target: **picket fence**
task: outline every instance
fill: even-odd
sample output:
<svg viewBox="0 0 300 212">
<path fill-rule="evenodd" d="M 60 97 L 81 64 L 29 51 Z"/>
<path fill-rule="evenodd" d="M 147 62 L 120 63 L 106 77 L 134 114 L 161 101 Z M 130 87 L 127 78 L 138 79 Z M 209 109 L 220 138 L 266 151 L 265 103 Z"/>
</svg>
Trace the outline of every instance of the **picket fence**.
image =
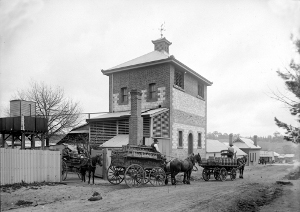
<svg viewBox="0 0 300 212">
<path fill-rule="evenodd" d="M 19 183 L 23 181 L 27 183 L 40 182 L 46 181 L 47 182 L 61 182 L 61 160 L 60 151 L 34 150 L 28 150 L 10 149 L 0 148 L 0 155 L 1 159 L 0 164 L 0 184 L 3 185 L 8 184 Z"/>
</svg>

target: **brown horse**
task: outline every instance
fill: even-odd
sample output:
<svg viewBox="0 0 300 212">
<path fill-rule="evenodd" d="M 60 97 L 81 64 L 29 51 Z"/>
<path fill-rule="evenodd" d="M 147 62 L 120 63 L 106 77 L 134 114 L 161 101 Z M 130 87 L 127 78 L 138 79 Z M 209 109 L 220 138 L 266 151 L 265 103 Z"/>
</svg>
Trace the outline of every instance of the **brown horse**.
<svg viewBox="0 0 300 212">
<path fill-rule="evenodd" d="M 167 170 L 169 170 L 171 174 L 171 179 L 172 185 L 176 185 L 176 181 L 175 177 L 178 173 L 183 172 L 184 172 L 184 178 L 183 183 L 190 184 L 190 178 L 193 167 L 195 164 L 195 156 L 193 153 L 186 158 L 187 159 L 181 160 L 177 158 L 176 158 L 170 161 L 166 166 Z"/>
<path fill-rule="evenodd" d="M 83 183 L 84 182 L 86 181 L 85 176 L 87 171 L 89 175 L 88 185 L 89 183 L 90 185 L 91 172 L 92 174 L 93 183 L 94 185 L 94 180 L 96 167 L 97 163 L 99 166 L 103 166 L 102 165 L 101 159 L 102 155 L 97 155 L 84 161 L 83 162 L 80 167 L 80 171 Z"/>
</svg>

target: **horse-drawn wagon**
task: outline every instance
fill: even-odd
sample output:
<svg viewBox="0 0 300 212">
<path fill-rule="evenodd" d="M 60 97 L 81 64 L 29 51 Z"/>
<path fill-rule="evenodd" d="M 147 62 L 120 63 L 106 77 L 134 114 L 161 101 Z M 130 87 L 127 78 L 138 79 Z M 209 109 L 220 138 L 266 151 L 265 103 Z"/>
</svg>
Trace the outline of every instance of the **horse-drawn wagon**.
<svg viewBox="0 0 300 212">
<path fill-rule="evenodd" d="M 119 184 L 124 180 L 126 184 L 130 187 L 137 187 L 141 185 L 150 182 L 154 186 L 160 186 L 165 184 L 166 174 L 164 170 L 165 162 L 164 158 L 162 158 L 160 154 L 152 150 L 152 147 L 147 146 L 135 145 L 123 145 L 121 149 L 116 149 L 112 151 L 111 156 L 111 163 L 107 171 L 107 178 L 110 183 L 115 185 Z"/>
<path fill-rule="evenodd" d="M 233 158 L 229 158 L 228 155 L 229 155 L 228 150 L 225 150 L 221 151 L 221 157 L 215 157 L 211 156 L 207 159 L 202 159 L 200 165 L 200 166 L 204 168 L 202 174 L 203 180 L 208 181 L 211 177 L 212 174 L 216 180 L 225 181 L 228 175 L 229 175 L 231 180 L 235 180 L 236 178 L 238 168 L 239 169 L 240 165 L 237 159 Z"/>
<path fill-rule="evenodd" d="M 69 155 L 64 155 L 62 159 L 62 180 L 65 180 L 67 177 L 68 172 L 73 172 L 77 173 L 77 174 L 80 180 L 81 178 L 80 167 L 83 161 L 83 160 L 87 160 L 87 159 L 84 155 L 80 155 L 72 153 L 67 154 Z"/>
</svg>

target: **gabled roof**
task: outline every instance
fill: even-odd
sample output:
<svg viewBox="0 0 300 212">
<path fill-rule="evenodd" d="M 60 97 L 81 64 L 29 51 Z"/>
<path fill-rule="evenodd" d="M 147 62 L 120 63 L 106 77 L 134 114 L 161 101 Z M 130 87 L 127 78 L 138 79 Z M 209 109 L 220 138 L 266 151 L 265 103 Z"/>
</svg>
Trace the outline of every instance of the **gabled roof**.
<svg viewBox="0 0 300 212">
<path fill-rule="evenodd" d="M 161 51 L 153 51 L 149 53 L 126 62 L 121 64 L 105 70 L 101 70 L 104 75 L 108 75 L 114 73 L 128 70 L 133 69 L 145 67 L 160 64 L 167 63 L 171 63 L 178 67 L 179 67 L 201 80 L 207 85 L 209 86 L 213 84 L 213 83 L 208 80 L 190 68 L 179 61 L 175 59 L 176 58 L 172 55 L 170 56 L 169 54 L 164 51 L 160 52 Z"/>
<path fill-rule="evenodd" d="M 88 122 L 91 122 L 101 120 L 108 120 L 125 118 L 129 118 L 131 113 L 131 111 L 121 111 L 123 112 L 108 113 L 102 114 L 96 117 L 89 119 L 85 120 Z M 148 117 L 146 116 L 152 117 L 160 114 L 169 110 L 168 108 L 158 108 L 154 109 L 149 109 L 142 111 L 141 117 Z"/>
<path fill-rule="evenodd" d="M 261 149 L 261 147 L 257 145 L 258 146 L 255 146 L 253 141 L 251 139 L 239 137 L 240 138 L 238 138 L 233 141 L 234 145 L 236 145 L 238 148 L 243 149 L 241 148 L 254 149 Z"/>
<path fill-rule="evenodd" d="M 234 145 L 232 146 L 234 149 L 235 154 L 236 152 L 236 156 L 241 156 L 248 155 L 246 153 L 236 146 Z M 229 147 L 229 143 L 227 142 L 222 143 L 227 146 L 227 149 Z"/>
</svg>

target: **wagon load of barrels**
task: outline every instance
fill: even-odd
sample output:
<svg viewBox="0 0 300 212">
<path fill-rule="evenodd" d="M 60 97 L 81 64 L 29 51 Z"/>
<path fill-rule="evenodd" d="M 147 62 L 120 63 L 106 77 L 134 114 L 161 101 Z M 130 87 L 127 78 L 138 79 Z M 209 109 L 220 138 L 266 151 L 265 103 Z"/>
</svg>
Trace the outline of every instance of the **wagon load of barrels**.
<svg viewBox="0 0 300 212">
<path fill-rule="evenodd" d="M 208 159 L 203 158 L 201 161 L 201 164 L 206 165 L 213 166 L 217 166 L 219 165 L 224 166 L 224 165 L 226 166 L 237 165 L 237 159 L 225 158 L 211 156 L 210 155 Z"/>
<path fill-rule="evenodd" d="M 145 158 L 152 159 L 161 160 L 161 156 L 159 153 L 153 152 L 152 147 L 136 145 L 124 145 L 123 144 L 122 149 L 116 149 L 112 151 L 111 156 L 113 158 L 124 157 L 141 158 Z"/>
</svg>

